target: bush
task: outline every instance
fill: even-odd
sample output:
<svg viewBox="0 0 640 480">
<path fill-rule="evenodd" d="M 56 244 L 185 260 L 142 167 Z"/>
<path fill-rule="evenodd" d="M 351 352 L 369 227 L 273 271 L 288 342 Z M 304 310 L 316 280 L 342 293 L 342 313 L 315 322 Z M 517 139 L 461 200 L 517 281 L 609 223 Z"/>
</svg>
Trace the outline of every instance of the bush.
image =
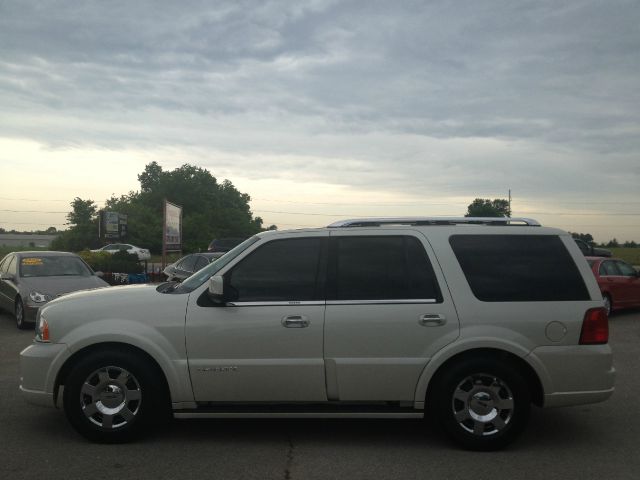
<svg viewBox="0 0 640 480">
<path fill-rule="evenodd" d="M 78 253 L 95 271 L 101 271 L 105 273 L 134 273 L 132 274 L 142 273 L 144 269 L 140 263 L 136 254 L 130 254 L 125 251 L 119 251 L 114 254 L 103 252 L 92 252 L 88 250 L 84 250 Z"/>
</svg>

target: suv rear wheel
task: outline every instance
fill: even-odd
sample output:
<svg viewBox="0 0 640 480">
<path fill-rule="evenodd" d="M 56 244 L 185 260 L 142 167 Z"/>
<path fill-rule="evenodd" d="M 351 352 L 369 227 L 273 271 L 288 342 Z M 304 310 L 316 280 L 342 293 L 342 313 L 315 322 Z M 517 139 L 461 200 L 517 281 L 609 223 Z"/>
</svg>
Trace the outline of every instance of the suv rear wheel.
<svg viewBox="0 0 640 480">
<path fill-rule="evenodd" d="M 448 368 L 437 380 L 431 391 L 432 412 L 442 427 L 452 439 L 465 448 L 473 450 L 494 450 L 502 448 L 514 440 L 526 425 L 530 410 L 530 394 L 528 386 L 520 372 L 508 364 L 495 360 L 474 357 L 462 360 Z"/>
<path fill-rule="evenodd" d="M 64 396 L 64 409 L 67 417 L 76 430 L 90 440 L 103 443 L 118 443 L 131 440 L 151 427 L 162 424 L 167 419 L 169 410 L 168 397 L 164 388 L 158 386 L 164 384 L 158 377 L 158 368 L 143 356 L 131 352 L 116 350 L 106 350 L 92 353 L 78 361 L 69 374 L 65 383 Z"/>
</svg>

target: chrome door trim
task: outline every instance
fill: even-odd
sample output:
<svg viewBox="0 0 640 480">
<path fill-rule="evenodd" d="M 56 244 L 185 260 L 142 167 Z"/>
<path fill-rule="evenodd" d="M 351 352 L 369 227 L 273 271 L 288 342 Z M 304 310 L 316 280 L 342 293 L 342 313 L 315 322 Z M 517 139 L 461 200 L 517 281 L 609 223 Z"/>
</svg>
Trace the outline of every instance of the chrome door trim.
<svg viewBox="0 0 640 480">
<path fill-rule="evenodd" d="M 388 300 L 331 300 L 326 302 L 327 305 L 365 305 L 388 304 L 394 305 L 395 304 L 433 304 L 437 303 L 437 299 L 390 299 Z"/>
<path fill-rule="evenodd" d="M 326 302 L 322 301 L 276 301 L 272 302 L 268 301 L 257 301 L 253 302 L 226 302 L 226 306 L 247 307 L 270 306 L 324 306 Z"/>
</svg>

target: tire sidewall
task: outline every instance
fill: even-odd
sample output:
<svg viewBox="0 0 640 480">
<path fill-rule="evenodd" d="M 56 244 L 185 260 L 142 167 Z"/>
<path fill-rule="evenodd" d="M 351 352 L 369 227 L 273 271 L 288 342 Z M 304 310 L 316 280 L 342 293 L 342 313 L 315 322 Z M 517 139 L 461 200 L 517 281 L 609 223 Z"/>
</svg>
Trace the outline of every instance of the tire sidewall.
<svg viewBox="0 0 640 480">
<path fill-rule="evenodd" d="M 15 302 L 14 313 L 17 328 L 22 330 L 28 328 L 30 325 L 26 321 L 25 316 L 26 314 L 24 304 L 21 297 L 17 297 Z"/>
<path fill-rule="evenodd" d="M 79 360 L 70 372 L 66 380 L 63 395 L 63 402 L 65 414 L 72 425 L 78 432 L 90 440 L 101 443 L 119 443 L 133 440 L 166 418 L 165 414 L 169 407 L 165 391 L 157 386 L 163 384 L 158 376 L 158 369 L 144 356 L 125 351 L 112 350 L 94 352 Z M 109 366 L 125 369 L 135 377 L 140 386 L 141 398 L 139 410 L 133 420 L 121 427 L 110 430 L 105 430 L 91 422 L 83 413 L 80 399 L 82 386 L 87 378 L 98 369 Z"/>
<path fill-rule="evenodd" d="M 479 358 L 471 358 L 456 363 L 446 370 L 438 379 L 431 396 L 432 412 L 442 429 L 458 444 L 466 449 L 485 451 L 501 449 L 515 440 L 525 427 L 529 417 L 530 407 L 530 391 L 525 379 L 518 369 L 510 365 L 507 360 L 498 360 Z M 453 413 L 452 401 L 455 390 L 463 379 L 475 374 L 487 374 L 494 375 L 507 385 L 512 393 L 514 401 L 513 414 L 508 424 L 501 431 L 489 436 L 477 436 L 467 431 L 460 426 Z"/>
</svg>

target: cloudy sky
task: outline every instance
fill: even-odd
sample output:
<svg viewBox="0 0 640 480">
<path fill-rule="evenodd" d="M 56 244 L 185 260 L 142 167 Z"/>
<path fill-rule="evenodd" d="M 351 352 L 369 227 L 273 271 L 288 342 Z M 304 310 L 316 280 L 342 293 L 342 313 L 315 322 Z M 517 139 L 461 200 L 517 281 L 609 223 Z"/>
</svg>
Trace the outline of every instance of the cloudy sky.
<svg viewBox="0 0 640 480">
<path fill-rule="evenodd" d="M 252 212 L 280 229 L 324 225 L 343 217 L 394 215 L 463 215 L 473 198 L 506 198 L 512 190 L 514 216 L 530 216 L 545 224 L 579 232 L 590 232 L 598 240 L 640 240 L 640 8 L 638 1 L 330 1 L 56 1 L 0 0 L 0 227 L 26 230 L 62 227 L 70 201 L 77 196 L 102 204 L 107 197 L 139 189 L 137 176 L 151 160 L 169 170 L 186 163 L 209 169 L 219 181 L 227 179 L 252 198 Z"/>
</svg>

